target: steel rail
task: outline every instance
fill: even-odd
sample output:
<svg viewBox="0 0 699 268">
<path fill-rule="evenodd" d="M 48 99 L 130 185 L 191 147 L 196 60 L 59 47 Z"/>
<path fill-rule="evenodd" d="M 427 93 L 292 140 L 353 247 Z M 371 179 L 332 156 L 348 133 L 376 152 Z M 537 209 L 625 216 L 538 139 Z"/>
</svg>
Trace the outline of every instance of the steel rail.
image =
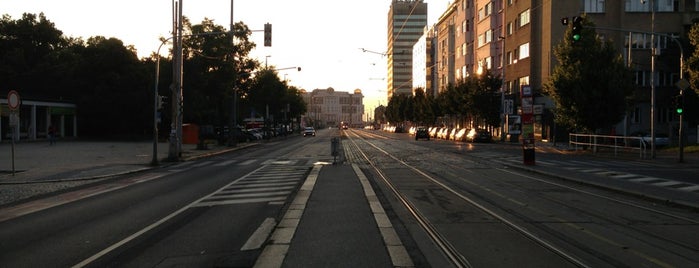
<svg viewBox="0 0 699 268">
<path fill-rule="evenodd" d="M 487 208 L 468 197 L 455 190 L 449 186 L 418 169 L 401 160 L 355 133 L 351 133 L 377 150 L 404 166 L 427 179 L 475 207 L 497 219 L 526 237 L 542 246 L 566 260 L 579 267 L 590 267 L 581 260 L 574 256 L 557 247 L 552 243 L 540 237 L 523 227 L 518 225 L 495 212 Z M 347 136 L 373 168 L 380 175 L 382 179 L 393 192 L 411 212 L 415 211 L 413 217 L 421 217 L 420 221 L 424 221 L 426 225 L 433 229 L 429 230 L 436 233 L 436 237 L 442 237 L 410 202 L 401 194 L 383 174 L 380 170 L 369 158 L 350 136 Z M 461 266 L 464 267 L 471 267 L 462 255 L 461 259 L 469 266 Z M 443 243 L 453 249 L 448 241 L 444 240 Z M 450 260 L 456 263 L 458 260 L 450 258 Z M 461 256 L 459 252 L 455 252 L 456 256 Z M 439 247 L 444 251 L 448 249 Z"/>
<path fill-rule="evenodd" d="M 443 237 L 418 209 L 405 197 L 401 194 L 395 186 L 377 166 L 370 159 L 354 140 L 349 135 L 347 136 L 356 149 L 380 177 L 386 185 L 400 201 L 427 234 L 451 263 L 457 267 L 464 267 L 468 268 L 473 267 L 464 256 L 459 253 L 447 239 Z M 351 132 L 352 134 L 361 139 L 373 147 L 379 149 L 375 145 L 370 143 L 355 133 Z"/>
</svg>

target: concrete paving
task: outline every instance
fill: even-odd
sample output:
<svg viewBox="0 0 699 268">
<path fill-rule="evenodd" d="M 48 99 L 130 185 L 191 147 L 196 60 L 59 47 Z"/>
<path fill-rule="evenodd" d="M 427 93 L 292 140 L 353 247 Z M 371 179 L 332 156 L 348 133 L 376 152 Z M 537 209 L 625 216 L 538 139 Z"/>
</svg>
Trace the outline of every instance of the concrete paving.
<svg viewBox="0 0 699 268">
<path fill-rule="evenodd" d="M 0 201 L 0 205 L 6 204 L 52 192 L 95 182 L 112 176 L 136 172 L 154 168 L 151 164 L 153 159 L 153 142 L 87 141 L 72 141 L 59 141 L 52 145 L 47 142 L 19 142 L 13 145 L 9 143 L 0 143 Z M 235 147 L 221 146 L 214 144 L 209 144 L 205 150 L 199 150 L 195 144 L 182 144 L 182 160 L 190 160 L 196 158 L 251 146 L 257 143 L 242 143 Z M 161 166 L 171 164 L 165 161 L 168 156 L 169 143 L 158 143 L 157 158 Z"/>
</svg>

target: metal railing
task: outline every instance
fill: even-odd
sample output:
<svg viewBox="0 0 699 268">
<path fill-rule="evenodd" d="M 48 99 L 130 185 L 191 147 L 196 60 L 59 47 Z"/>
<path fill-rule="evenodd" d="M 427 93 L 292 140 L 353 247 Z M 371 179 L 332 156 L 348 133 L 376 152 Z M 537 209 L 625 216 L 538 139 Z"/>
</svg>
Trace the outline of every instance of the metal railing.
<svg viewBox="0 0 699 268">
<path fill-rule="evenodd" d="M 585 148 L 590 147 L 596 153 L 600 147 L 605 148 L 612 148 L 616 157 L 619 151 L 638 150 L 640 159 L 645 158 L 646 152 L 646 143 L 642 137 L 628 136 L 595 135 L 587 134 L 579 134 L 569 133 L 569 146 L 573 147 L 577 151 L 580 147 Z"/>
</svg>

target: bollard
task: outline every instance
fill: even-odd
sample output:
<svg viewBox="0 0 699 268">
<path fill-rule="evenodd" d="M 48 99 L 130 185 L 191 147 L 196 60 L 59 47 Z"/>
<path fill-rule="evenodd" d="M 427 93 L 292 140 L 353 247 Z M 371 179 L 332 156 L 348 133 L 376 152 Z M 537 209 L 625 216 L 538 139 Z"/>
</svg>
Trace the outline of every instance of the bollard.
<svg viewBox="0 0 699 268">
<path fill-rule="evenodd" d="M 333 164 L 337 163 L 336 162 L 337 157 L 339 154 L 339 138 L 335 137 L 331 139 L 331 154 L 333 157 Z"/>
</svg>

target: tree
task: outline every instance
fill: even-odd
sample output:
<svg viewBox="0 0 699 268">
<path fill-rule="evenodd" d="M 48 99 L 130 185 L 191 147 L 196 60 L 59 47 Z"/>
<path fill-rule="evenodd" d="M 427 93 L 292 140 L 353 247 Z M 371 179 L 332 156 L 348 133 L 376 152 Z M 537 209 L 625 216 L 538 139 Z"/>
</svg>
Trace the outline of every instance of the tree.
<svg viewBox="0 0 699 268">
<path fill-rule="evenodd" d="M 425 93 L 423 88 L 417 88 L 413 97 L 414 109 L 415 109 L 413 121 L 419 124 L 423 125 L 427 125 L 432 124 L 435 120 L 435 116 L 433 108 L 433 102 L 431 98 L 427 95 Z"/>
<path fill-rule="evenodd" d="M 691 47 L 691 53 L 684 66 L 685 70 L 688 75 L 688 81 L 690 82 L 691 90 L 684 90 L 684 105 L 683 118 L 691 125 L 696 125 L 699 121 L 699 97 L 696 95 L 699 95 L 699 22 L 695 21 L 689 31 L 688 37 Z"/>
<path fill-rule="evenodd" d="M 234 24 L 234 38 L 224 26 L 214 24 L 213 20 L 205 18 L 200 24 L 192 25 L 187 19 L 185 23 L 186 29 L 191 35 L 183 40 L 184 62 L 183 92 L 184 96 L 184 118 L 186 122 L 194 122 L 199 124 L 228 125 L 232 123 L 231 119 L 234 90 L 238 89 L 241 96 L 246 96 L 249 91 L 250 75 L 260 64 L 248 58 L 249 53 L 256 45 L 249 40 L 251 32 L 247 26 L 241 22 Z M 239 117 L 236 122 L 241 122 Z"/>
<path fill-rule="evenodd" d="M 61 31 L 56 28 L 54 24 L 45 17 L 43 13 L 39 15 L 24 13 L 21 19 L 14 20 L 8 15 L 4 15 L 0 21 L 0 81 L 3 81 L 4 86 L 10 89 L 21 90 L 25 97 L 38 97 L 47 94 L 55 97 L 55 82 L 49 78 L 66 76 L 57 74 L 57 70 L 53 69 L 51 58 L 59 51 L 68 46 L 69 40 L 63 38 Z"/>
<path fill-rule="evenodd" d="M 80 131 L 87 136 L 112 136 L 127 137 L 141 135 L 152 123 L 152 106 L 141 105 L 145 100 L 152 99 L 148 85 L 151 77 L 147 77 L 144 67 L 138 59 L 135 51 L 124 46 L 121 40 L 98 36 L 88 39 L 86 48 L 80 50 L 80 60 L 75 70 L 75 75 L 80 78 L 74 86 L 77 91 L 74 97 L 79 109 L 87 112 L 78 112 L 78 121 L 86 126 Z"/>
<path fill-rule="evenodd" d="M 495 77 L 489 70 L 477 78 L 476 83 L 468 83 L 476 86 L 467 91 L 466 101 L 471 107 L 471 113 L 478 123 L 479 119 L 488 126 L 496 126 L 500 124 L 501 102 L 501 98 L 498 92 L 499 88 L 501 87 L 502 81 L 500 77 Z"/>
<path fill-rule="evenodd" d="M 592 133 L 600 129 L 609 128 L 620 121 L 627 110 L 627 106 L 634 87 L 631 72 L 625 65 L 621 56 L 615 49 L 611 41 L 603 41 L 597 37 L 594 28 L 594 24 L 583 17 L 581 35 L 579 40 L 573 42 L 571 27 L 566 31 L 564 40 L 557 45 L 554 50 L 558 63 L 550 80 L 544 86 L 544 93 L 551 97 L 555 104 L 557 113 L 556 118 L 557 123 Z"/>
<path fill-rule="evenodd" d="M 409 97 L 405 94 L 394 94 L 390 99 L 387 106 L 386 111 L 386 118 L 390 123 L 397 124 L 401 123 L 407 120 L 405 116 L 405 111 Z"/>
</svg>

